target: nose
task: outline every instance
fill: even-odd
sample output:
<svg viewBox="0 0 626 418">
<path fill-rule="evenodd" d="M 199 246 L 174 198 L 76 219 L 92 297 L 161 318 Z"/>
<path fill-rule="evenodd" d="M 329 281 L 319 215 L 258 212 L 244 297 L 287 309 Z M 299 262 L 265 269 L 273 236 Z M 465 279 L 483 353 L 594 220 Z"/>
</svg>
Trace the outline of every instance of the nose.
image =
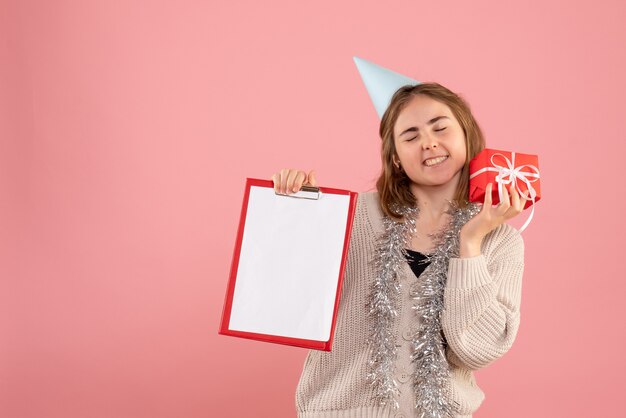
<svg viewBox="0 0 626 418">
<path fill-rule="evenodd" d="M 423 142 L 422 141 L 423 149 L 433 149 L 437 147 L 438 146 L 436 138 L 430 135 L 427 135 Z"/>
</svg>

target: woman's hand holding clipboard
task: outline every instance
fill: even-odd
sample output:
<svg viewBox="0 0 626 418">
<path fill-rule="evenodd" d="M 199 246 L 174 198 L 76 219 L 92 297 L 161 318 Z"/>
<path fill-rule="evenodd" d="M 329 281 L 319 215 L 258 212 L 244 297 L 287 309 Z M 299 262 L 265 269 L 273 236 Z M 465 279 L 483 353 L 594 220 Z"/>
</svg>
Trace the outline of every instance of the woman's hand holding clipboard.
<svg viewBox="0 0 626 418">
<path fill-rule="evenodd" d="M 313 170 L 310 171 L 308 175 L 303 171 L 291 169 L 283 169 L 271 176 L 274 183 L 274 189 L 276 193 L 283 194 L 295 193 L 299 191 L 303 185 L 309 185 L 315 187 L 318 185 Z"/>
<path fill-rule="evenodd" d="M 327 351 L 331 350 L 358 193 L 349 190 L 318 187 L 313 170 L 308 175 L 302 170 L 283 169 L 273 175 L 271 180 L 247 179 L 240 219 L 219 333 L 226 335 Z"/>
</svg>

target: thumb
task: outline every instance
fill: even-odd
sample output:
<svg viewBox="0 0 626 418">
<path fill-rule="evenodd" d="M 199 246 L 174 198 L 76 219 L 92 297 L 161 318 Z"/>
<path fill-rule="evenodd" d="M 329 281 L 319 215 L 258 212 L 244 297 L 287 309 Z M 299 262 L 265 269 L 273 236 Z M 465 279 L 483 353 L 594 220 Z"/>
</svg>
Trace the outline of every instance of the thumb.
<svg viewBox="0 0 626 418">
<path fill-rule="evenodd" d="M 312 186 L 316 187 L 317 186 L 317 182 L 316 177 L 313 170 L 311 170 L 307 176 L 307 180 L 306 182 Z"/>
</svg>

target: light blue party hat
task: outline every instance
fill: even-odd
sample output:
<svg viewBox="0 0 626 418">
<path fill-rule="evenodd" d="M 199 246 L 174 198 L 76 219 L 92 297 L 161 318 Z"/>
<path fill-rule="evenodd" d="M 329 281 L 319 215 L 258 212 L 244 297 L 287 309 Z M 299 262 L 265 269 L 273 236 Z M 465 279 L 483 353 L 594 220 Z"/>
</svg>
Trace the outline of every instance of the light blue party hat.
<svg viewBox="0 0 626 418">
<path fill-rule="evenodd" d="M 422 83 L 418 81 L 388 69 L 382 67 L 361 58 L 354 56 L 353 58 L 363 81 L 378 114 L 381 119 L 389 104 L 394 93 L 401 87 L 407 85 L 416 85 Z"/>
</svg>

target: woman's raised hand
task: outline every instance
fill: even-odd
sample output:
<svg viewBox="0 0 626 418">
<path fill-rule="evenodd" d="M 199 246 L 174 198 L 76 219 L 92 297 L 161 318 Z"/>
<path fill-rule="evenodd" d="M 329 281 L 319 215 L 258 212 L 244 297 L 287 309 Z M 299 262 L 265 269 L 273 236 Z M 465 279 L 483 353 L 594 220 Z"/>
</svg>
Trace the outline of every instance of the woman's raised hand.
<svg viewBox="0 0 626 418">
<path fill-rule="evenodd" d="M 507 220 L 519 215 L 523 210 L 525 203 L 521 198 L 516 188 L 511 184 L 509 188 L 503 186 L 503 200 L 496 206 L 492 206 L 492 183 L 489 183 L 486 188 L 484 202 L 480 212 L 462 226 L 460 233 L 461 249 L 461 256 L 472 256 L 480 253 L 480 244 L 482 240 L 487 234 Z"/>
<path fill-rule="evenodd" d="M 272 179 L 274 183 L 274 189 L 276 193 L 285 194 L 296 193 L 304 185 L 317 186 L 317 183 L 314 172 L 312 169 L 307 176 L 305 171 L 293 169 L 281 169 L 280 171 L 272 175 Z"/>
</svg>

